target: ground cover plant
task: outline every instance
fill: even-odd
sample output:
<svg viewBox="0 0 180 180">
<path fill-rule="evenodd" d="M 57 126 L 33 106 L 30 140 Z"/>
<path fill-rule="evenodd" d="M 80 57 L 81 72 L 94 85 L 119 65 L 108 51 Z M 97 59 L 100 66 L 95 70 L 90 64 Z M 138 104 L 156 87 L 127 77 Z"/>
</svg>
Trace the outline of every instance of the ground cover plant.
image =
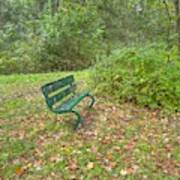
<svg viewBox="0 0 180 180">
<path fill-rule="evenodd" d="M 39 91 L 29 94 L 34 90 L 38 90 L 41 85 L 68 74 L 74 73 L 77 80 L 88 82 L 90 77 L 88 71 L 84 72 L 55 73 L 28 75 L 21 75 L 1 76 L 0 81 L 2 86 L 0 90 L 6 97 L 14 94 L 14 92 L 22 92 L 20 97 L 13 101 L 4 100 L 1 104 L 0 115 L 0 177 L 3 179 L 13 179 L 17 178 L 28 179 L 46 179 L 50 178 L 57 179 L 137 179 L 178 179 L 179 171 L 178 167 L 180 162 L 178 145 L 179 141 L 178 132 L 178 115 L 166 116 L 157 111 L 151 111 L 128 104 L 119 105 L 114 103 L 107 99 L 98 97 L 94 108 L 91 112 L 87 111 L 84 107 L 85 102 L 80 105 L 83 115 L 86 119 L 84 126 L 74 133 L 73 127 L 74 117 L 70 116 L 57 116 L 49 112 Z M 88 87 L 85 83 L 83 89 Z"/>
<path fill-rule="evenodd" d="M 137 47 L 117 49 L 108 57 L 103 57 L 96 66 L 94 70 L 93 77 L 94 85 L 96 88 L 97 93 L 106 95 L 108 97 L 110 93 L 115 100 L 121 102 L 132 102 L 142 106 L 154 109 L 162 109 L 165 111 L 173 112 L 180 111 L 180 62 L 179 64 L 180 57 L 177 55 L 176 50 L 172 50 L 170 60 L 167 59 L 167 52 L 163 45 L 158 44 L 153 44 L 143 47 Z"/>
</svg>

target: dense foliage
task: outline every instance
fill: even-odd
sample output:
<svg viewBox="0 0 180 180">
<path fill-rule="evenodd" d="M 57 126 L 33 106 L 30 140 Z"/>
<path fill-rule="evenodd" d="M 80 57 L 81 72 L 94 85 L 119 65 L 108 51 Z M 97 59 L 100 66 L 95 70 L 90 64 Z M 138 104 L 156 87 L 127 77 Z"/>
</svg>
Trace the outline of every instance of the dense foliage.
<svg viewBox="0 0 180 180">
<path fill-rule="evenodd" d="M 99 1 L 90 0 L 86 1 L 82 0 L 74 0 L 76 1 L 67 0 L 8 0 L 4 1 L 0 0 L 0 74 L 40 72 L 62 70 L 72 70 L 86 68 L 93 64 L 95 59 L 102 53 L 110 54 L 112 49 L 118 46 L 128 46 L 136 44 L 143 44 L 149 42 L 157 42 L 161 41 L 166 42 L 168 52 L 176 43 L 178 46 L 178 37 L 180 20 L 179 15 L 179 0 L 172 1 L 170 0 L 155 0 L 151 1 L 147 0 L 97 0 Z"/>
<path fill-rule="evenodd" d="M 104 31 L 103 23 L 100 18 L 97 11 L 97 7 L 91 3 L 82 4 L 69 1 L 64 1 L 63 6 L 59 5 L 55 11 L 47 1 L 40 9 L 34 8 L 37 6 L 36 1 L 23 1 L 19 0 L 17 1 L 8 1 L 5 3 L 1 4 L 5 9 L 1 14 L 0 18 L 3 19 L 0 31 L 1 38 L 0 43 L 0 72 L 4 74 L 17 73 L 42 72 L 45 71 L 81 69 L 91 65 L 96 55 L 102 48 L 102 35 Z"/>
<path fill-rule="evenodd" d="M 95 57 L 99 50 L 101 46 L 101 36 L 103 32 L 103 27 L 100 22 L 101 22 L 98 16 L 97 10 L 95 6 L 91 4 L 86 4 L 86 6 L 82 6 L 81 4 L 66 3 L 60 11 L 53 16 L 45 15 L 43 18 L 42 29 L 45 41 L 43 46 L 44 52 L 44 57 L 41 62 L 46 70 L 75 70 L 88 67 L 92 62 L 91 62 Z"/>
<path fill-rule="evenodd" d="M 162 109 L 170 111 L 180 111 L 180 70 L 180 64 L 179 59 L 176 52 L 177 50 L 176 48 L 172 49 L 171 55 L 172 53 L 171 61 L 167 61 L 167 53 L 164 49 L 164 45 L 153 45 L 155 44 L 142 48 L 124 48 L 120 50 L 116 50 L 108 57 L 103 57 L 104 60 L 98 63 L 93 74 L 93 80 L 95 81 L 96 91 L 101 94 L 105 95 L 109 97 L 109 93 L 117 100 L 124 102 L 133 102 L 143 106 L 155 109 Z"/>
</svg>

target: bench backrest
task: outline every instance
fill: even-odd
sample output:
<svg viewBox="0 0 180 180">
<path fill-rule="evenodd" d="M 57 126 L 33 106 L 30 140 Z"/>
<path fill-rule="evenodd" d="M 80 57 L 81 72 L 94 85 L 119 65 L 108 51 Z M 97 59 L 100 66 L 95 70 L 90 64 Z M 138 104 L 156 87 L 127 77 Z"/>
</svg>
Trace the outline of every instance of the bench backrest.
<svg viewBox="0 0 180 180">
<path fill-rule="evenodd" d="M 73 75 L 70 75 L 66 77 L 53 82 L 47 84 L 41 87 L 41 88 L 46 100 L 46 102 L 49 108 L 52 109 L 55 104 L 59 102 L 70 94 L 75 92 L 76 87 L 74 83 L 74 79 Z"/>
</svg>

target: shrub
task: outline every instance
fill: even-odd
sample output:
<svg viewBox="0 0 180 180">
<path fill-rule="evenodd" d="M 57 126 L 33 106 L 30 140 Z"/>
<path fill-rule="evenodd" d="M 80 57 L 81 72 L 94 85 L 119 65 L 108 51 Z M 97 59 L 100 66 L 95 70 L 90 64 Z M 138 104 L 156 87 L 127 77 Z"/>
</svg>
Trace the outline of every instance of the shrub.
<svg viewBox="0 0 180 180">
<path fill-rule="evenodd" d="M 175 48 L 171 53 L 171 60 L 167 62 L 167 54 L 164 49 L 163 45 L 152 45 L 142 48 L 125 48 L 120 50 L 116 50 L 108 57 L 104 57 L 104 60 L 98 63 L 97 64 L 94 71 L 92 76 L 97 93 L 109 96 L 110 93 L 113 97 L 121 102 L 133 102 L 143 106 L 148 107 L 154 109 L 162 109 L 172 111 L 180 111 L 180 65 L 179 58 L 176 54 Z"/>
<path fill-rule="evenodd" d="M 60 6 L 52 15 L 50 7 L 43 10 L 35 16 L 32 11 L 29 15 L 28 5 L 25 9 L 21 8 L 18 8 L 18 14 L 23 16 L 21 21 L 13 22 L 6 22 L 0 30 L 0 74 L 23 73 L 43 72 L 61 70 L 76 70 L 88 67 L 94 62 L 95 57 L 102 49 L 102 35 L 104 31 L 101 19 L 99 17 L 96 6 L 88 2 L 84 4 L 70 1 L 65 1 L 62 7 Z M 26 12 L 29 16 L 25 16 Z"/>
<path fill-rule="evenodd" d="M 43 49 L 41 61 L 42 66 L 43 66 L 49 70 L 75 70 L 85 68 L 92 64 L 92 62 L 95 58 L 95 54 L 101 49 L 103 28 L 100 18 L 98 16 L 97 10 L 95 6 L 91 4 L 87 3 L 83 5 L 79 3 L 68 3 L 68 1 L 63 3 L 63 8 L 60 8 L 53 16 L 49 16 L 49 14 L 44 14 L 41 21 L 42 23 L 42 35 L 45 39 Z"/>
<path fill-rule="evenodd" d="M 26 41 L 21 40 L 9 43 L 10 44 L 4 43 L 4 46 L 5 48 L 0 51 L 0 74 L 4 74 L 21 73 L 30 73 L 39 72 L 39 71 L 41 67 L 38 60 L 41 54 L 41 41 L 38 37 L 29 35 L 29 37 L 27 37 Z M 6 44 L 7 47 L 5 47 Z"/>
</svg>

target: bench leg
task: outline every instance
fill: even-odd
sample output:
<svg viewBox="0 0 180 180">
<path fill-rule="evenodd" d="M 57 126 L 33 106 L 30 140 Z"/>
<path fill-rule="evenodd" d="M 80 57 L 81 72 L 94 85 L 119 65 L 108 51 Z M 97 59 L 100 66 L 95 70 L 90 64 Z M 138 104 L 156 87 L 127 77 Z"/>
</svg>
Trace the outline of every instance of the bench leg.
<svg viewBox="0 0 180 180">
<path fill-rule="evenodd" d="M 91 107 L 93 106 L 95 102 L 95 98 L 91 95 L 89 93 L 88 97 L 90 97 L 92 101 L 91 102 L 89 106 L 89 108 L 93 108 Z"/>
<path fill-rule="evenodd" d="M 72 110 L 71 112 L 75 114 L 77 117 L 77 121 L 75 125 L 75 129 L 78 129 L 79 125 L 83 123 L 84 119 L 83 119 L 78 111 Z"/>
</svg>

